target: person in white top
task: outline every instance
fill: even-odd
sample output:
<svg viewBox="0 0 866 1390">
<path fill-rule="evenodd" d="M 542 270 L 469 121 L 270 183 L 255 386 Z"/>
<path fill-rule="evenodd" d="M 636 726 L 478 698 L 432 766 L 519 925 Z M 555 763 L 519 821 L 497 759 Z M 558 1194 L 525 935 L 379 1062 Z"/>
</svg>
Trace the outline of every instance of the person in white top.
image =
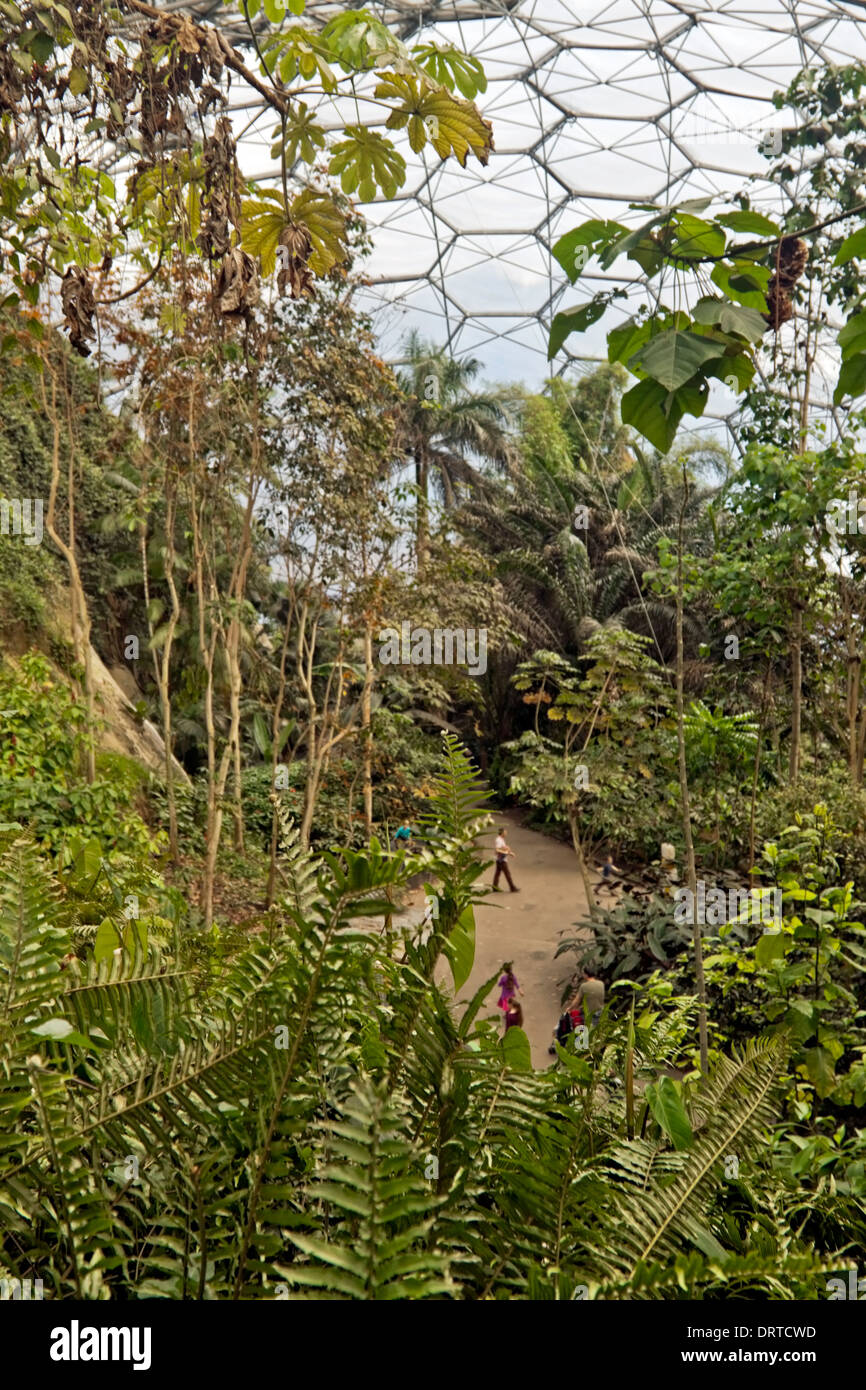
<svg viewBox="0 0 866 1390">
<path fill-rule="evenodd" d="M 508 857 L 515 853 L 508 847 L 505 836 L 505 827 L 500 827 L 495 843 L 495 869 L 493 883 L 493 891 L 499 891 L 498 882 L 501 874 L 504 874 L 511 891 L 516 892 L 520 891 L 513 882 L 507 861 Z"/>
</svg>

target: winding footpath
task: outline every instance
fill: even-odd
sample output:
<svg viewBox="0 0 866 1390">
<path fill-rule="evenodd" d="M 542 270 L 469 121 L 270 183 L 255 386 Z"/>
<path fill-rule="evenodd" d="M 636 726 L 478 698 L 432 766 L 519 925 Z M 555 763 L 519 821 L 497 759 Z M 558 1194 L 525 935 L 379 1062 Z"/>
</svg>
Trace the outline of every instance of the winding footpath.
<svg viewBox="0 0 866 1390">
<path fill-rule="evenodd" d="M 473 972 L 457 999 L 469 1002 L 477 989 L 509 959 L 523 991 L 524 1027 L 531 1044 L 533 1067 L 541 1070 L 552 1062 L 547 1051 L 559 1013 L 561 990 L 575 969 L 576 959 L 572 954 L 553 959 L 562 935 L 580 935 L 582 930 L 590 940 L 586 896 L 574 853 L 568 845 L 521 826 L 516 817 L 498 812 L 491 828 L 479 841 L 492 861 L 494 841 L 498 825 L 506 825 L 506 838 L 515 856 L 508 861 L 518 893 L 511 893 L 503 877 L 500 881 L 500 892 L 490 895 L 475 908 L 476 952 Z M 498 990 L 493 988 L 480 1016 L 502 1018 L 496 1006 Z M 493 874 L 492 863 L 478 883 L 491 887 Z M 450 981 L 448 967 L 441 962 L 436 974 Z"/>
</svg>

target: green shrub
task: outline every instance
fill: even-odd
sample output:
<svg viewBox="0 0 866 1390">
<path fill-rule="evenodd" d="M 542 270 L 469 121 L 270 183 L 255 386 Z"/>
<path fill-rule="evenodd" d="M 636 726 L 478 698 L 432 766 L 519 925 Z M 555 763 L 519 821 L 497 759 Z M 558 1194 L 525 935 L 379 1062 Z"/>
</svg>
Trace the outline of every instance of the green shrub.
<svg viewBox="0 0 866 1390">
<path fill-rule="evenodd" d="M 86 709 L 66 684 L 55 677 L 46 658 L 33 652 L 23 655 L 17 667 L 5 664 L 0 671 L 0 821 L 17 822 L 30 828 L 36 839 L 52 850 L 59 851 L 70 834 L 100 841 L 105 849 L 147 856 L 162 851 L 163 839 L 153 835 L 134 805 L 143 785 L 142 777 L 132 771 L 130 760 L 114 755 L 101 755 L 101 767 L 106 775 L 89 785 L 83 777 L 88 739 Z"/>
</svg>

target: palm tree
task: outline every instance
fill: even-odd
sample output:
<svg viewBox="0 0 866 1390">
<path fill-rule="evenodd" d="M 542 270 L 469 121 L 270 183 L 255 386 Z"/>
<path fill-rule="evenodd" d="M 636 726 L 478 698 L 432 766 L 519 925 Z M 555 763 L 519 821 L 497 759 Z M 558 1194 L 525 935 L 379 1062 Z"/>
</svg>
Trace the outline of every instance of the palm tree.
<svg viewBox="0 0 866 1390">
<path fill-rule="evenodd" d="M 423 566 L 429 532 L 429 499 L 431 486 L 437 490 L 446 509 L 453 509 L 469 495 L 483 493 L 488 479 L 473 459 L 506 469 L 515 455 L 508 431 L 509 416 L 503 392 L 474 393 L 468 388 L 482 365 L 474 358 L 453 359 L 444 348 L 423 341 L 415 330 L 407 337 L 405 361 L 398 377 L 404 395 L 400 412 L 397 441 L 400 457 L 414 466 L 417 495 L 416 530 L 416 561 L 419 569 Z"/>
<path fill-rule="evenodd" d="M 506 479 L 487 478 L 484 491 L 470 498 L 459 511 L 458 527 L 469 542 L 488 557 L 505 596 L 505 618 L 520 642 L 491 662 L 486 680 L 487 720 L 497 739 L 510 737 L 511 697 L 509 682 L 519 648 L 552 650 L 570 657 L 580 653 L 591 634 L 601 626 L 623 626 L 654 641 L 659 662 L 672 663 L 676 648 L 675 605 L 655 595 L 644 577 L 658 565 L 658 541 L 676 538 L 682 497 L 680 466 L 661 456 L 645 454 L 618 423 L 617 380 L 601 368 L 600 383 L 607 395 L 602 403 L 593 372 L 571 388 L 568 383 L 552 383 L 549 397 L 560 418 L 560 427 L 538 448 L 538 434 L 529 448 L 524 430 L 524 461 L 519 470 L 512 466 Z M 709 530 L 705 523 L 706 502 L 715 489 L 705 483 L 690 485 L 684 520 L 686 545 L 694 554 L 709 548 Z M 688 454 L 698 480 L 721 470 L 712 446 L 705 443 L 678 450 L 677 459 Z M 686 636 L 693 653 L 706 633 L 699 612 L 685 617 Z M 571 462 L 562 459 L 562 435 L 569 443 Z"/>
</svg>

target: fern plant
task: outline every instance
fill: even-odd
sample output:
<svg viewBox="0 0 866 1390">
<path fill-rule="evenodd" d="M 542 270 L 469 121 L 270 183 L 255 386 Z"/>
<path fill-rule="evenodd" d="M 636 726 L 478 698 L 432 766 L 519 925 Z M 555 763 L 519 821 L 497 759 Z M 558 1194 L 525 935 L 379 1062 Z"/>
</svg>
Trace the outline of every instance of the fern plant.
<svg viewBox="0 0 866 1390">
<path fill-rule="evenodd" d="M 562 1065 L 536 1074 L 519 1028 L 504 1043 L 483 1009 L 493 978 L 467 1003 L 459 996 L 471 968 L 484 790 L 462 747 L 446 737 L 443 768 L 430 802 L 422 857 L 406 861 L 377 845 L 311 857 L 281 810 L 286 892 L 270 932 L 205 973 L 194 950 L 166 962 L 153 948 L 76 966 L 50 869 L 33 842 L 16 835 L 0 864 L 0 1275 L 40 1279 L 53 1298 L 536 1299 L 738 1296 L 745 1290 L 771 1297 L 807 1296 L 829 1260 L 837 1271 L 846 1259 L 838 1227 L 829 1227 L 820 1254 L 810 1253 L 791 1188 L 768 1143 L 785 1040 L 774 1039 L 719 1063 L 710 1077 L 681 1086 L 690 1138 L 677 1150 L 656 1120 L 632 1141 L 618 1080 L 629 1057 L 632 1078 L 668 1061 L 682 1044 L 681 1004 L 638 1010 L 633 1028 L 609 1010 L 585 1056 L 563 1054 Z M 396 949 L 377 923 L 390 911 L 390 896 L 421 863 L 433 878 L 439 910 L 429 927 L 405 929 Z M 727 1184 L 720 1161 L 733 1150 L 743 1166 L 739 1183 Z M 444 984 L 437 963 L 449 958 L 456 987 Z"/>
</svg>

